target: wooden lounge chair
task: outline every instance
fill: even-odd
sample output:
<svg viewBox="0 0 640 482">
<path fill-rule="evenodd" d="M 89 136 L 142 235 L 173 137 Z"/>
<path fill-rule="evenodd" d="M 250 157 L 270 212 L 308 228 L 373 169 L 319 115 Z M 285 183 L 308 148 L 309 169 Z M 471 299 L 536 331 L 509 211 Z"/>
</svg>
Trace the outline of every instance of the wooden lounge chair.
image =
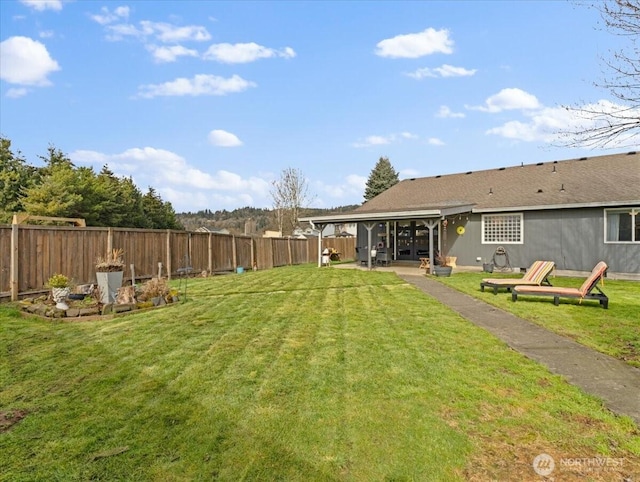
<svg viewBox="0 0 640 482">
<path fill-rule="evenodd" d="M 548 277 L 551 273 L 555 265 L 553 261 L 535 261 L 526 271 L 524 276 L 518 279 L 512 278 L 493 278 L 483 279 L 480 284 L 481 292 L 486 287 L 493 288 L 494 294 L 497 294 L 499 288 L 506 288 L 508 292 L 516 285 L 538 286 L 545 284 L 551 286 Z"/>
<path fill-rule="evenodd" d="M 518 296 L 552 296 L 554 299 L 554 305 L 559 305 L 560 298 L 575 298 L 579 299 L 581 304 L 583 299 L 592 300 L 597 300 L 604 309 L 608 309 L 608 298 L 601 289 L 597 286 L 598 282 L 602 280 L 608 267 L 605 262 L 600 261 L 594 268 L 589 276 L 579 289 L 563 287 L 543 286 L 515 286 L 512 290 L 512 301 L 517 301 Z M 595 289 L 597 293 L 591 292 Z"/>
</svg>

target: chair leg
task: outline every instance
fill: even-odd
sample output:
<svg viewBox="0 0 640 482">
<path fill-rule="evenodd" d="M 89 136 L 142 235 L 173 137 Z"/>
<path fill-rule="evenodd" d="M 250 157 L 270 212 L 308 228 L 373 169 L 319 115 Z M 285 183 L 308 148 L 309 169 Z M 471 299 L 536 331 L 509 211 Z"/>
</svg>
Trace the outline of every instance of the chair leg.
<svg viewBox="0 0 640 482">
<path fill-rule="evenodd" d="M 559 301 L 560 301 L 558 296 L 554 296 L 554 304 L 555 306 L 559 306 Z"/>
</svg>

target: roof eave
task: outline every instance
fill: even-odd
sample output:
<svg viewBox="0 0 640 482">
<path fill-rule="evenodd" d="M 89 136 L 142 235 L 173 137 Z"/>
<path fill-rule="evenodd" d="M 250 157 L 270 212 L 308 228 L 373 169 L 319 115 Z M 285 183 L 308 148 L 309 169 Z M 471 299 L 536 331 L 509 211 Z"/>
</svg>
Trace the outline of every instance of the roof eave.
<svg viewBox="0 0 640 482">
<path fill-rule="evenodd" d="M 478 213 L 510 212 L 513 211 L 533 211 L 548 210 L 567 209 L 590 208 L 599 208 L 621 206 L 629 206 L 640 205 L 640 200 L 630 201 L 615 201 L 603 202 L 581 203 L 574 203 L 530 206 L 509 206 L 501 207 L 479 208 L 473 208 L 472 213 Z"/>
<path fill-rule="evenodd" d="M 468 205 L 452 206 L 452 207 L 405 211 L 395 211 L 368 213 L 356 213 L 328 215 L 313 217 L 302 217 L 298 220 L 307 222 L 320 223 L 355 222 L 401 220 L 412 219 L 435 218 L 472 211 L 473 204 Z"/>
</svg>

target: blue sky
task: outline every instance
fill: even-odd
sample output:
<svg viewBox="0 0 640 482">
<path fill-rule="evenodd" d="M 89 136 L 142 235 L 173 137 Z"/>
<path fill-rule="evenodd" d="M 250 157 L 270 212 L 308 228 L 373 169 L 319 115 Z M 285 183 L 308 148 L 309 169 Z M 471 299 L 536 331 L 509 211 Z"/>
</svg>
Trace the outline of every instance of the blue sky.
<svg viewBox="0 0 640 482">
<path fill-rule="evenodd" d="M 481 2 L 355 1 L 278 2 L 1 0 L 0 5 L 0 133 L 35 166 L 50 144 L 68 154 L 77 166 L 110 167 L 117 175 L 131 176 L 144 193 L 152 185 L 178 212 L 272 206 L 269 187 L 285 168 L 297 168 L 306 176 L 313 207 L 332 207 L 362 202 L 365 183 L 378 158 L 386 155 L 403 179 L 628 151 L 630 143 L 605 150 L 558 147 L 557 129 L 575 122 L 562 105 L 614 102 L 609 93 L 592 84 L 602 79 L 603 62 L 624 40 L 602 29 L 598 12 L 574 2 L 554 1 Z"/>
</svg>

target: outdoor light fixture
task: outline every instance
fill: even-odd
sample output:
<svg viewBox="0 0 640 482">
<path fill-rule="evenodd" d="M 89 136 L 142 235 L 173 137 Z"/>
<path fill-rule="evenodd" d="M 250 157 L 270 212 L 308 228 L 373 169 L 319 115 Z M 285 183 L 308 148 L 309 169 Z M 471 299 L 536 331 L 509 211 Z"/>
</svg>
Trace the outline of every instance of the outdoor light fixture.
<svg viewBox="0 0 640 482">
<path fill-rule="evenodd" d="M 564 185 L 563 183 L 561 186 L 560 192 L 565 192 Z"/>
<path fill-rule="evenodd" d="M 488 194 L 490 195 L 493 195 L 493 192 L 491 187 Z"/>
</svg>

